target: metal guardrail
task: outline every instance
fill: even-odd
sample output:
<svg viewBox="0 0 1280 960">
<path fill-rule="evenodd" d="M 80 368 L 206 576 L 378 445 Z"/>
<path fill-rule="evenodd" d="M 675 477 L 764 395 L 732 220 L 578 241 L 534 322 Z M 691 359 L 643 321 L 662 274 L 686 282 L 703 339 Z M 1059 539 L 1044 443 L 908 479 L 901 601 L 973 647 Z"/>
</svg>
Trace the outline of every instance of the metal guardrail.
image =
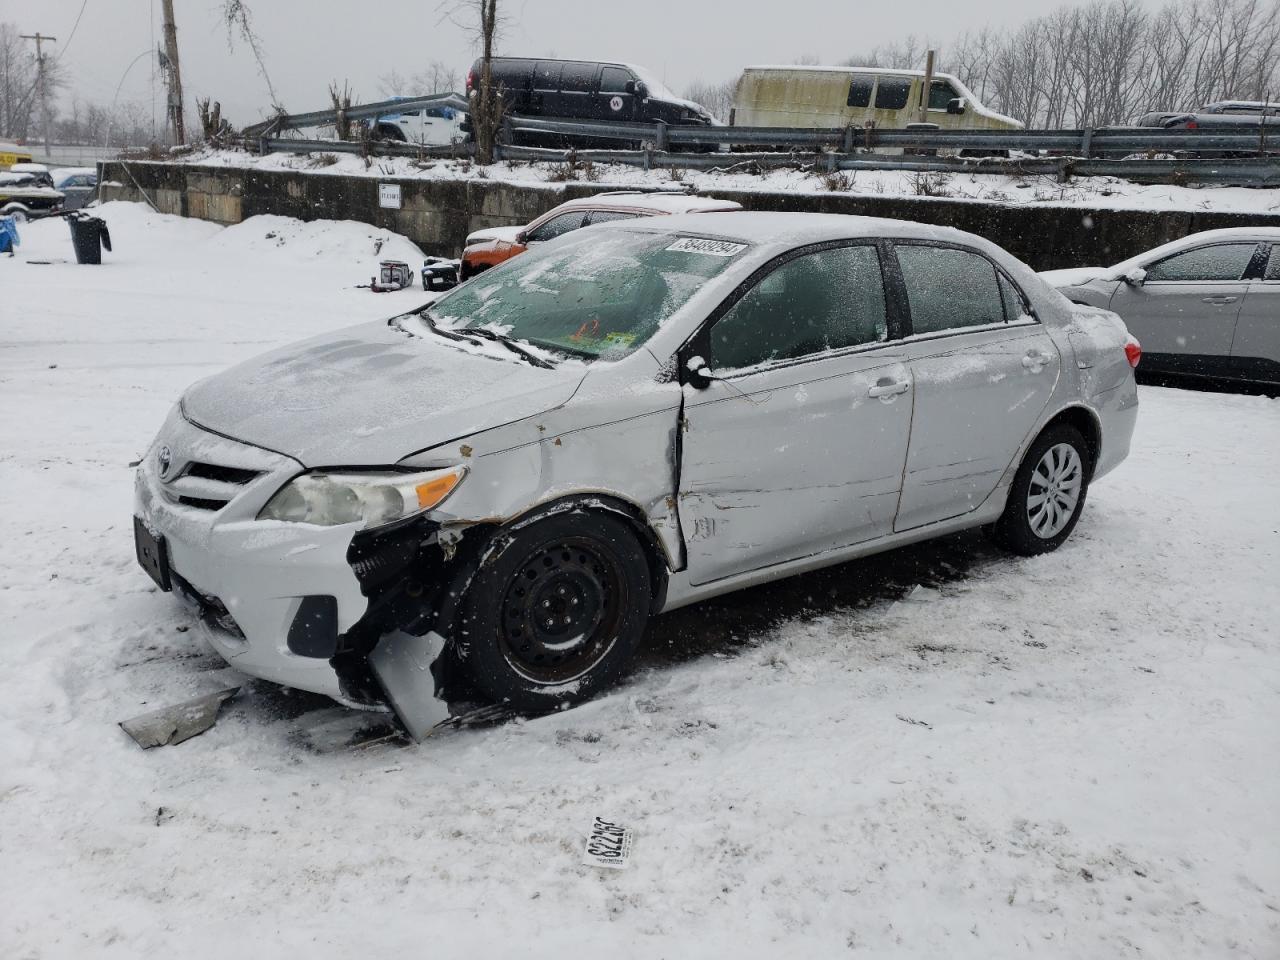
<svg viewBox="0 0 1280 960">
<path fill-rule="evenodd" d="M 394 99 L 361 105 L 354 105 L 343 112 L 347 120 L 371 119 L 379 116 L 419 110 L 427 107 L 450 106 L 463 111 L 469 110 L 467 101 L 458 93 L 444 93 L 408 99 Z M 330 109 L 305 113 L 279 116 L 245 127 L 241 135 L 249 139 L 256 139 L 287 129 L 331 125 L 337 122 L 337 111 Z"/>
<path fill-rule="evenodd" d="M 1266 118 L 1262 124 L 1186 129 L 1131 127 L 1055 130 L 960 130 L 924 129 L 727 127 L 557 119 L 512 115 L 505 119 L 497 159 L 562 162 L 570 159 L 644 167 L 732 168 L 743 163 L 764 169 L 813 162 L 830 171 L 859 169 L 1053 175 L 1059 177 L 1104 175 L 1146 180 L 1254 186 L 1280 186 L 1280 118 Z M 242 144 L 262 152 L 353 153 L 370 156 L 455 157 L 471 155 L 474 145 L 423 146 L 395 141 L 310 140 L 278 136 L 283 130 L 334 124 L 335 110 L 277 117 L 245 129 Z M 353 120 L 444 105 L 467 110 L 467 101 L 453 93 L 353 106 L 343 113 Z M 627 149 L 551 149 L 513 145 L 524 134 L 623 142 Z M 1204 154 L 1235 154 L 1230 158 L 1205 158 Z M 991 157 L 1001 153 L 1026 154 L 1007 158 Z M 902 155 L 886 155 L 876 150 L 903 151 Z M 1172 153 L 1184 155 L 1177 158 L 1152 156 Z"/>
</svg>

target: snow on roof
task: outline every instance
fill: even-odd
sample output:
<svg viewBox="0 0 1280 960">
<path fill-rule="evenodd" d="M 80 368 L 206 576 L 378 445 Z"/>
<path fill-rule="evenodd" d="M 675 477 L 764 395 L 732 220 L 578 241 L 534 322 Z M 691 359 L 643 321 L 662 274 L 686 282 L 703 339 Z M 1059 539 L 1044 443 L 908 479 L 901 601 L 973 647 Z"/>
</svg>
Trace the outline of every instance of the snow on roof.
<svg viewBox="0 0 1280 960">
<path fill-rule="evenodd" d="M 871 67 L 804 65 L 755 65 L 746 67 L 744 72 L 757 71 L 818 72 L 845 74 L 862 74 L 909 77 L 922 77 L 926 74 L 924 70 Z M 953 74 L 935 70 L 933 76 L 937 79 L 955 79 Z"/>
<path fill-rule="evenodd" d="M 641 192 L 637 191 L 600 194 L 568 201 L 556 209 L 597 208 L 641 209 L 673 214 L 711 210 L 726 211 L 740 209 L 740 205 L 732 201 L 720 200 L 709 197 L 672 192 Z"/>
<path fill-rule="evenodd" d="M 671 232 L 689 232 L 749 243 L 794 246 L 812 242 L 865 237 L 900 237 L 904 238 L 964 240 L 971 243 L 979 239 L 960 230 L 902 220 L 837 214 L 758 212 L 741 211 L 720 213 L 712 212 L 665 218 L 659 222 L 648 220 L 622 221 L 616 225 L 623 229 Z"/>
</svg>

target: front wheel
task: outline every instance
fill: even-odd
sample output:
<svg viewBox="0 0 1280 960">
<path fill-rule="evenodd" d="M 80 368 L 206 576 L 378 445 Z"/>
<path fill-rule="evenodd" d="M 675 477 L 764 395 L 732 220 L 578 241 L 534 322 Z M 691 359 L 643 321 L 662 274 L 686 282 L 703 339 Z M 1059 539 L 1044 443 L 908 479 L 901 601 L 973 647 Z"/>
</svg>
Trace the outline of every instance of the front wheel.
<svg viewBox="0 0 1280 960">
<path fill-rule="evenodd" d="M 513 530 L 499 532 L 470 583 L 454 633 L 459 663 L 475 684 L 492 699 L 522 711 L 545 712 L 566 703 L 584 700 L 620 679 L 643 634 L 652 598 L 648 563 L 642 547 L 624 522 L 609 515 L 580 511 L 553 515 Z"/>
<path fill-rule="evenodd" d="M 1078 430 L 1066 424 L 1058 424 L 1044 431 L 1032 445 L 1015 475 L 1004 511 L 994 528 L 995 539 L 1013 552 L 1029 556 L 1056 550 L 1071 534 L 1083 509 L 1093 464 L 1089 446 Z"/>
</svg>

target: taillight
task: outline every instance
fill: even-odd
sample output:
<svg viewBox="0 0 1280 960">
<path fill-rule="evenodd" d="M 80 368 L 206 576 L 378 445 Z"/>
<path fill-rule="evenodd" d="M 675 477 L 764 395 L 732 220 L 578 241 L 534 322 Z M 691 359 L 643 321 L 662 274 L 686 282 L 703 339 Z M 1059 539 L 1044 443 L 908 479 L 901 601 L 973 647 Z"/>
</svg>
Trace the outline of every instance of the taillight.
<svg viewBox="0 0 1280 960">
<path fill-rule="evenodd" d="M 1193 120 L 1188 120 L 1185 126 L 1186 129 L 1198 129 L 1199 125 L 1197 121 Z"/>
<path fill-rule="evenodd" d="M 466 92 L 469 93 L 477 87 L 477 79 L 475 70 L 473 69 L 468 72 L 466 79 Z"/>
<path fill-rule="evenodd" d="M 1124 348 L 1125 355 L 1131 367 L 1136 369 L 1139 364 L 1142 354 L 1142 349 L 1139 341 L 1130 334 L 1127 338 Z"/>
</svg>

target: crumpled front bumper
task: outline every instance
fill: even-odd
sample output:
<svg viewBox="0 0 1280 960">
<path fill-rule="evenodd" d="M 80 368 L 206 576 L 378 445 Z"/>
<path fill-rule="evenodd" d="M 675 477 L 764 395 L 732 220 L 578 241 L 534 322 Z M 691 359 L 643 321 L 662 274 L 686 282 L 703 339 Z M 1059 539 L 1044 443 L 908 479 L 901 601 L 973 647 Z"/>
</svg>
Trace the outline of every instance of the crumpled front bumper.
<svg viewBox="0 0 1280 960">
<path fill-rule="evenodd" d="M 298 462 L 283 455 L 223 438 L 187 422 L 176 407 L 138 468 L 135 485 L 135 513 L 152 533 L 163 537 L 176 591 L 203 606 L 209 642 L 230 664 L 248 675 L 346 700 L 328 656 L 306 656 L 289 649 L 289 634 L 300 614 L 316 609 L 316 600 L 303 610 L 307 597 L 332 597 L 320 604 L 336 616 L 336 635 L 342 635 L 363 617 L 369 604 L 347 558 L 356 525 L 326 527 L 256 520 L 263 505 L 284 483 L 304 470 Z M 160 479 L 160 451 L 167 451 L 168 469 Z"/>
</svg>

